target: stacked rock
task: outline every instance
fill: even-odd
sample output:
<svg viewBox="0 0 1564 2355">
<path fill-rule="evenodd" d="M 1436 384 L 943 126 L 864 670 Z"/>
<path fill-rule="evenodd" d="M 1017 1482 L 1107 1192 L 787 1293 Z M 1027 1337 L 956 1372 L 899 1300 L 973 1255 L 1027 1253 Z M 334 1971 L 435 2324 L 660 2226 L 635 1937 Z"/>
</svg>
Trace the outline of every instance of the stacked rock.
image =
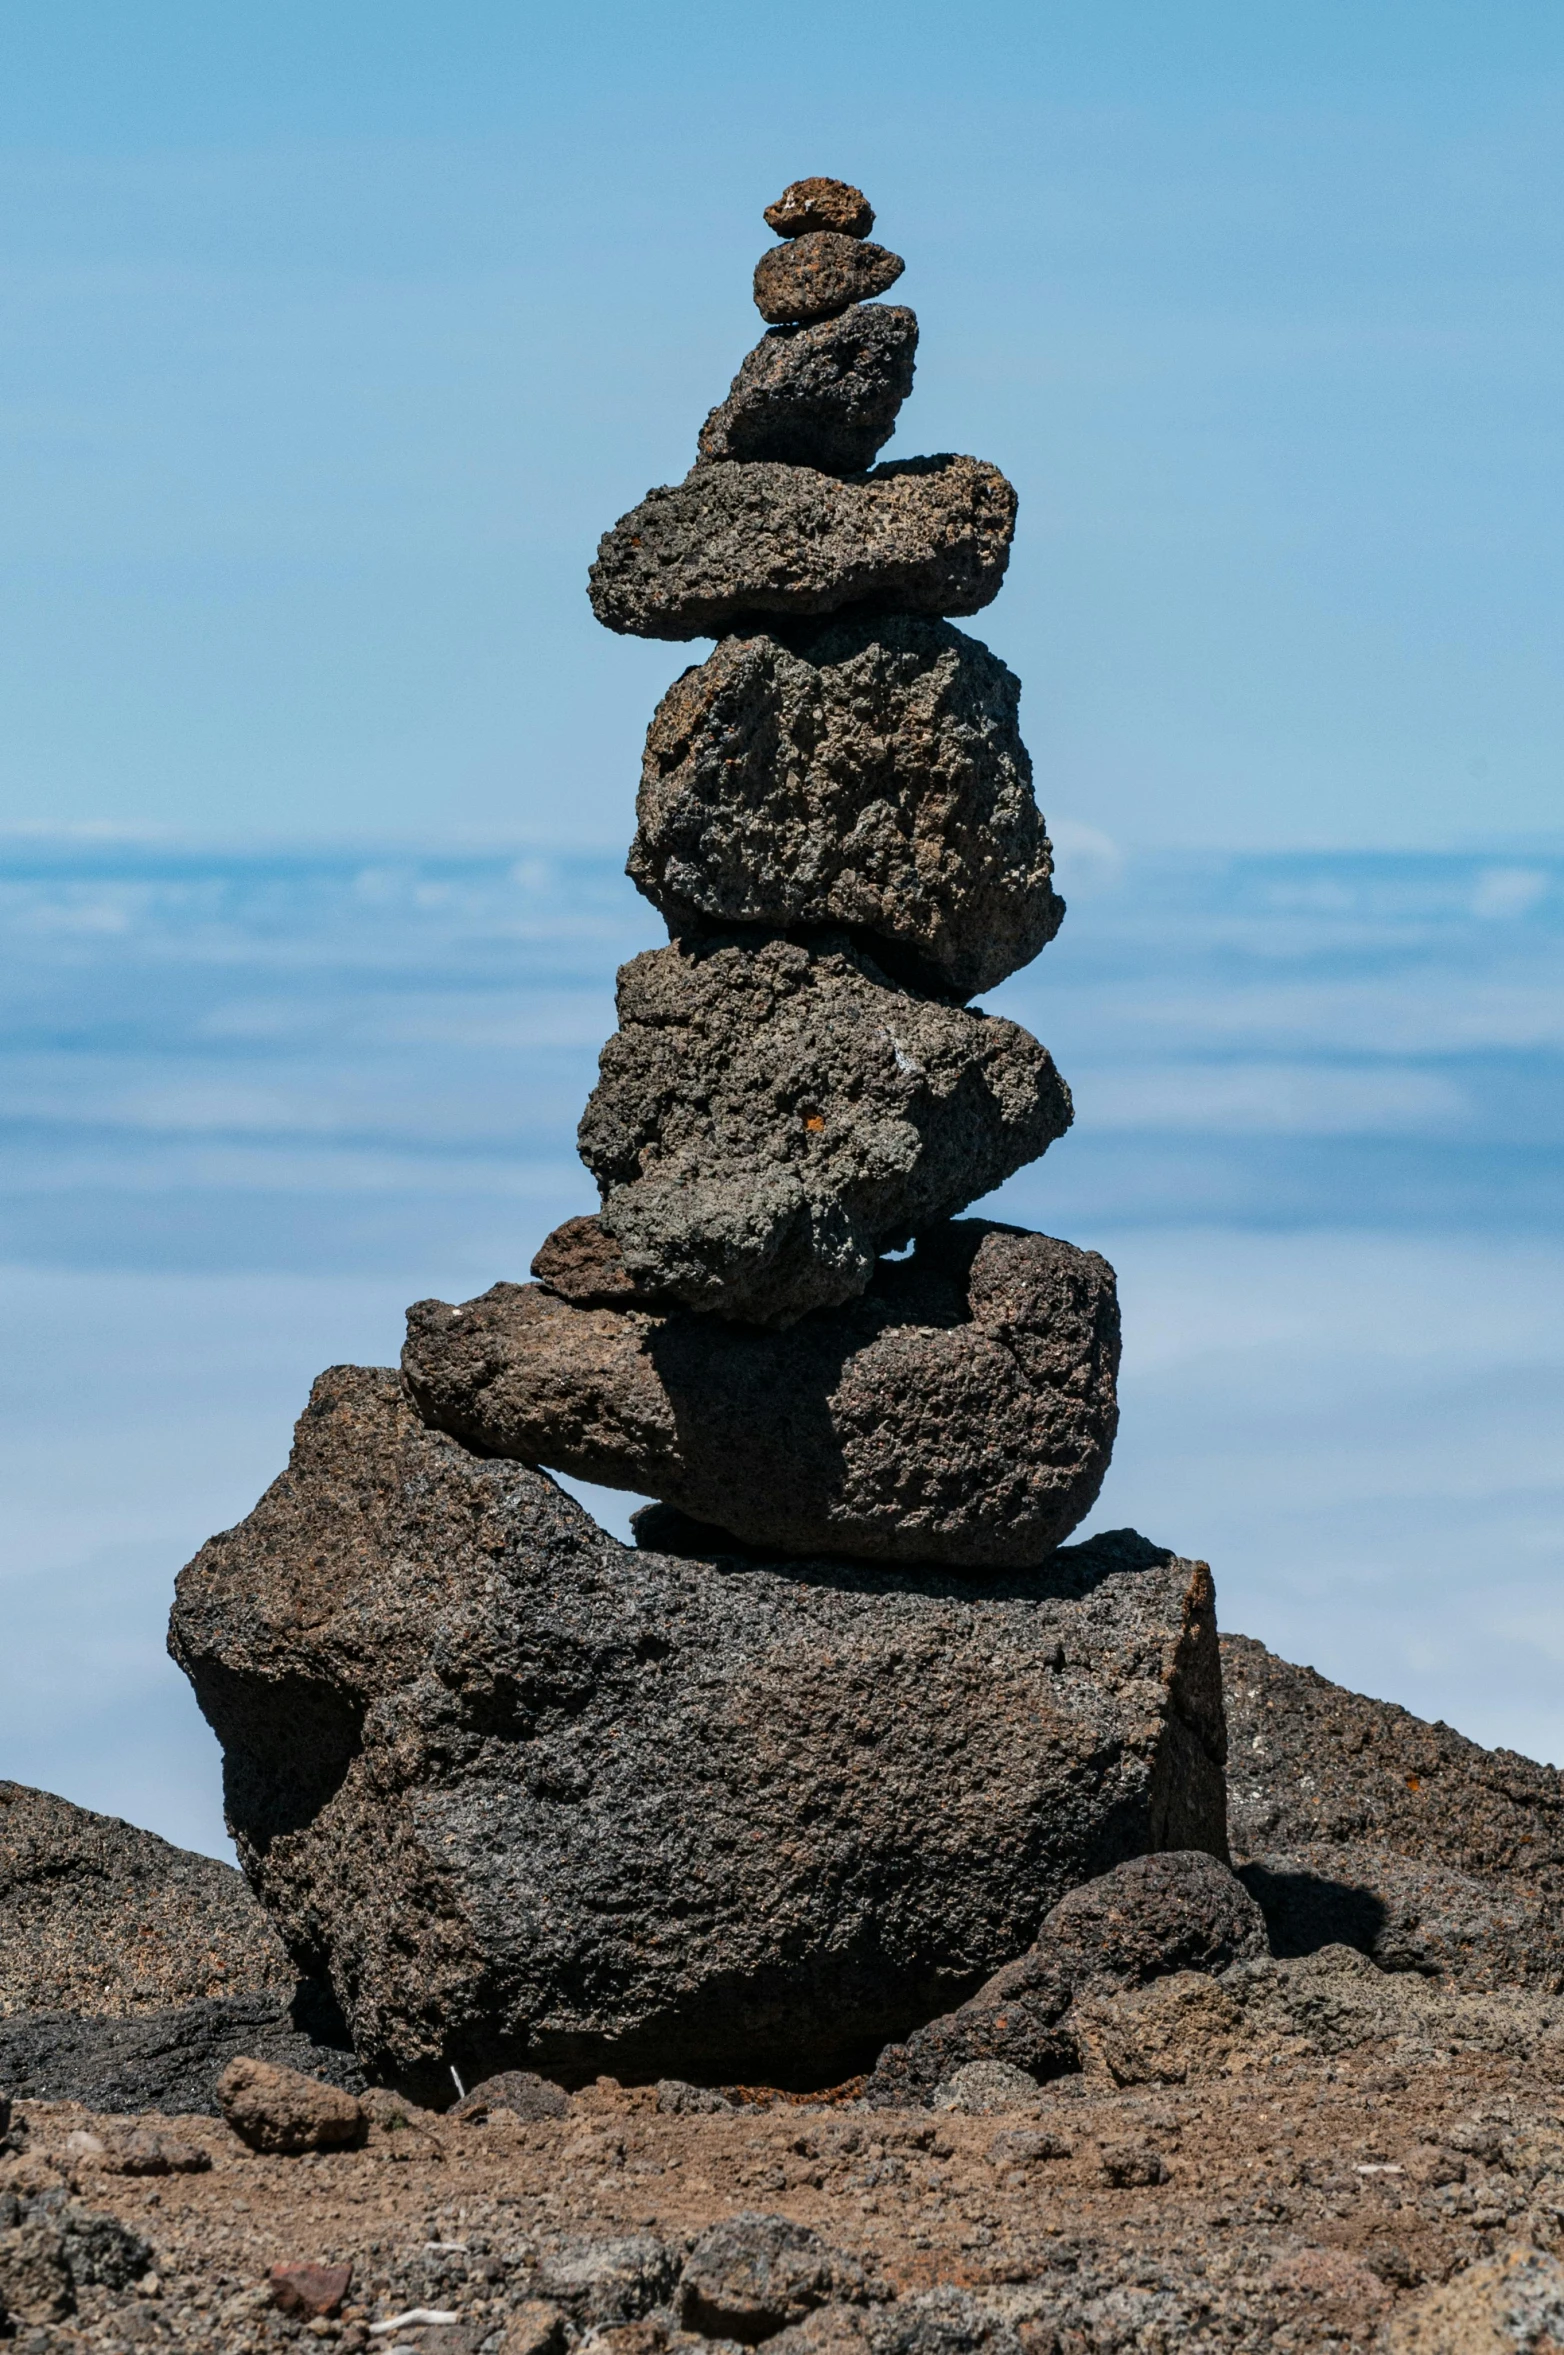
<svg viewBox="0 0 1564 2355">
<path fill-rule="evenodd" d="M 1045 1151 L 1070 1125 L 1071 1098 L 1046 1049 L 1023 1030 L 968 1003 L 1039 953 L 1063 917 L 1018 721 L 1019 682 L 988 649 L 950 625 L 993 600 L 1009 562 L 1016 494 L 993 465 L 957 454 L 875 465 L 911 387 L 918 326 L 911 309 L 877 303 L 905 265 L 867 236 L 875 217 L 861 191 L 833 179 L 796 182 L 764 215 L 782 239 L 757 265 L 753 294 L 769 327 L 706 422 L 686 480 L 654 491 L 604 537 L 590 575 L 593 610 L 608 628 L 642 637 L 719 640 L 663 697 L 648 734 L 628 873 L 668 921 L 671 940 L 620 971 L 618 1017 L 578 1139 L 603 1207 L 551 1235 L 534 1262 L 535 1286 L 501 1285 L 461 1309 L 426 1301 L 412 1311 L 403 1375 L 424 1419 L 482 1450 L 647 1494 L 754 1547 L 1001 1570 L 1042 1561 L 1095 1502 L 1115 1435 L 1118 1326 L 1112 1269 L 1065 1242 L 954 1215 Z"/>
</svg>

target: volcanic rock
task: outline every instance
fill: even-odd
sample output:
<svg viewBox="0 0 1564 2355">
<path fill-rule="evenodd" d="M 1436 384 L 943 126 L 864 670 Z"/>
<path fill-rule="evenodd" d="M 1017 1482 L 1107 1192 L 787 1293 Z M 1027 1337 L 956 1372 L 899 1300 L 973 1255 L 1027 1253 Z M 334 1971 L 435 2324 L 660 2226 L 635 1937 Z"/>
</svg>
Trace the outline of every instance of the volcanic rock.
<svg viewBox="0 0 1564 2355">
<path fill-rule="evenodd" d="M 912 952 L 961 997 L 989 989 L 1032 960 L 1058 929 L 1065 907 L 1051 887 L 1051 853 L 1018 724 L 1020 682 L 990 650 L 940 620 L 895 617 L 832 620 L 786 642 L 772 634 L 729 637 L 667 690 L 648 732 L 628 873 L 676 931 L 691 924 L 850 925 Z"/>
<path fill-rule="evenodd" d="M 292 2069 L 244 2055 L 231 2061 L 218 2080 L 216 2091 L 222 2112 L 231 2129 L 256 2151 L 288 2154 L 348 2146 L 362 2139 L 367 2127 L 366 2115 L 355 2097 L 339 2088 Z"/>
<path fill-rule="evenodd" d="M 598 621 L 617 632 L 658 639 L 718 637 L 766 615 L 798 621 L 859 605 L 873 611 L 942 616 L 974 614 L 997 596 L 1007 567 L 1016 511 L 1015 491 L 996 467 L 971 457 L 945 455 L 888 463 L 851 482 L 809 467 L 770 463 L 698 464 L 681 484 L 655 489 L 603 537 L 590 576 L 590 599 Z"/>
<path fill-rule="evenodd" d="M 863 2301 L 863 2268 L 854 2260 L 834 2255 L 818 2234 L 783 2217 L 745 2211 L 708 2229 L 697 2241 L 684 2266 L 676 2294 L 676 2311 L 685 2327 L 709 2339 L 721 2338 L 752 2346 L 801 2321 L 807 2313 L 834 2300 Z"/>
<path fill-rule="evenodd" d="M 753 287 L 755 304 L 769 325 L 814 323 L 883 293 L 904 273 L 903 258 L 872 242 L 830 230 L 815 230 L 792 236 L 763 255 L 755 269 Z"/>
<path fill-rule="evenodd" d="M 697 441 L 701 457 L 709 461 L 771 461 L 809 466 L 834 475 L 867 470 L 894 430 L 899 409 L 912 388 L 918 329 L 915 314 L 905 306 L 858 306 L 815 325 L 773 328 L 746 357 L 725 401 L 710 413 Z"/>
<path fill-rule="evenodd" d="M 0 2017 L 32 2011 L 85 2013 L 104 2018 L 161 2011 L 206 1998 L 266 1990 L 290 1997 L 298 1978 L 259 1906 L 233 1866 L 174 1846 L 148 1832 L 14 1782 L 0 1781 Z"/>
<path fill-rule="evenodd" d="M 455 2106 L 450 2115 L 464 2122 L 483 2123 L 495 2110 L 505 2110 L 524 2122 L 563 2116 L 568 2108 L 568 2098 L 560 2086 L 532 2072 L 512 2070 L 499 2073 L 474 2086 Z"/>
<path fill-rule="evenodd" d="M 789 184 L 780 198 L 765 208 L 762 218 L 779 237 L 790 238 L 814 231 L 834 231 L 850 237 L 866 237 L 876 217 L 861 189 L 831 177 L 814 176 Z"/>
<path fill-rule="evenodd" d="M 290 2003 L 278 1992 L 213 1999 L 125 2016 L 85 2016 L 59 2010 L 29 2010 L 0 2020 L 0 2087 L 33 2100 L 81 2102 L 100 2112 L 218 2113 L 213 2089 L 220 2071 L 239 2053 L 255 2054 L 358 2091 L 364 2081 L 331 2001 L 306 1988 Z"/>
<path fill-rule="evenodd" d="M 813 944 L 717 933 L 644 953 L 619 970 L 619 1029 L 602 1050 L 599 1079 L 577 1131 L 581 1156 L 601 1188 L 604 1221 L 639 1292 L 651 1298 L 758 1323 L 784 1323 L 863 1293 L 879 1253 L 962 1208 L 1042 1153 L 1070 1125 L 1070 1095 L 1045 1049 L 1015 1024 L 900 989 L 844 935 L 824 934 Z"/>
<path fill-rule="evenodd" d="M 1103 1482 L 1115 1428 L 1118 1321 L 1112 1271 L 1100 1257 L 1054 1239 L 972 1219 L 932 1229 L 909 1260 L 879 1263 L 862 1299 L 771 1332 L 685 1313 L 666 1316 L 571 1305 L 540 1288 L 502 1284 L 458 1309 L 430 1300 L 410 1309 L 403 1375 L 424 1420 L 480 1450 L 665 1499 L 697 1521 L 760 1549 L 995 1569 L 1038 1563 L 1086 1516 Z"/>
<path fill-rule="evenodd" d="M 1229 1635 L 1222 1643 L 1232 1744 L 1230 1806 L 1235 1859 L 1267 1915 L 1277 1953 L 1299 1955 L 1333 1942 L 1355 1946 L 1386 1968 L 1441 1975 L 1472 1988 L 1526 1986 L 1552 1991 L 1564 1986 L 1560 1901 L 1564 1896 L 1564 1775 L 1509 1750 L 1486 1750 L 1443 1724 L 1428 1724 L 1402 1708 L 1347 1691 L 1307 1668 L 1281 1661 L 1253 1639 Z"/>
<path fill-rule="evenodd" d="M 624 1263 L 620 1247 L 595 1214 L 570 1218 L 547 1236 L 531 1262 L 531 1273 L 562 1298 L 587 1306 L 631 1306 L 643 1300 Z"/>
<path fill-rule="evenodd" d="M 476 1454 L 420 1423 L 390 1371 L 338 1367 L 318 1381 L 286 1470 L 243 1525 L 211 1541 L 180 1578 L 170 1641 L 224 1747 L 227 1808 L 246 1871 L 291 1944 L 326 1968 L 366 2064 L 440 2094 L 453 2061 L 467 2083 L 516 2065 L 578 2083 L 597 2074 L 712 2082 L 837 2083 L 885 2042 L 955 2002 L 1031 1941 L 1044 1911 L 1080 1881 L 1147 1847 L 1223 1846 L 1220 1697 L 1209 1573 L 1121 1532 L 973 1592 L 937 1571 L 677 1559 L 621 1547 L 540 1472 Z"/>
<path fill-rule="evenodd" d="M 1266 1928 L 1258 1905 L 1222 1861 L 1206 1852 L 1141 1855 L 1068 1894 L 1049 1914 L 1031 1950 L 1003 1968 L 967 2003 L 881 2054 L 868 2088 L 870 2102 L 890 2106 L 926 2098 L 964 2064 L 999 2060 L 1045 2080 L 1079 2066 L 1079 2046 L 1067 2013 L 1084 1990 L 1139 1986 L 1174 1973 L 1211 1972 L 1268 1954 Z"/>
</svg>

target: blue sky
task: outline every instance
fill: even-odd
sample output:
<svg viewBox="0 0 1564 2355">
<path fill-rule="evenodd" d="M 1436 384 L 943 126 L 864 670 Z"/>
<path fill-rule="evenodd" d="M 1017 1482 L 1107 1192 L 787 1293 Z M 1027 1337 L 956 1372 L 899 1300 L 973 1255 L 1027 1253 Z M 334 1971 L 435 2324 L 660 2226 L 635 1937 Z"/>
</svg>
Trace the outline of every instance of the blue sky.
<svg viewBox="0 0 1564 2355">
<path fill-rule="evenodd" d="M 622 842 L 645 718 L 680 652 L 613 640 L 591 624 L 582 586 L 597 535 L 650 484 L 684 471 L 697 425 L 758 330 L 746 289 L 767 198 L 798 171 L 839 169 L 868 187 L 924 327 L 918 386 L 892 452 L 956 446 L 1002 462 L 1024 499 L 1012 581 L 980 628 L 1020 672 L 1045 809 L 1129 844 L 1430 845 L 1558 830 L 1563 539 L 1556 443 L 1564 346 L 1557 160 L 1564 126 L 1564 15 L 1548 6 L 1157 4 L 721 7 L 532 6 L 363 0 L 225 7 L 59 1 L 0 13 L 0 825 L 158 827 L 182 834 Z"/>
</svg>

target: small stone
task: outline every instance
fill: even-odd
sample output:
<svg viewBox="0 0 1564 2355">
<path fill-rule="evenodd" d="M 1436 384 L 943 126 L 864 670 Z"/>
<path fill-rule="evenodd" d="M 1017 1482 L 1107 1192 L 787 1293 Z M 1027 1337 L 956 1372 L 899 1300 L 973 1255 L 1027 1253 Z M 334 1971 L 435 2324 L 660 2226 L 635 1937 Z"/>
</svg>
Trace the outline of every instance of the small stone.
<svg viewBox="0 0 1564 2355">
<path fill-rule="evenodd" d="M 664 2079 L 658 2082 L 656 2090 L 656 2106 L 660 2115 L 700 2115 L 730 2113 L 735 2105 L 723 2094 L 714 2088 L 693 2085 L 680 2080 Z"/>
<path fill-rule="evenodd" d="M 102 2145 L 101 2171 L 130 2177 L 198 2173 L 209 2170 L 211 2163 L 209 2152 L 176 2136 L 148 2128 L 136 2127 L 111 2133 Z"/>
<path fill-rule="evenodd" d="M 844 313 L 813 325 L 772 328 L 745 359 L 725 401 L 710 413 L 697 441 L 701 458 L 709 462 L 766 461 L 804 465 L 837 475 L 865 471 L 893 432 L 900 407 L 912 389 L 918 330 L 914 313 L 905 306 L 853 306 Z"/>
<path fill-rule="evenodd" d="M 876 244 L 830 231 L 810 231 L 771 248 L 756 265 L 753 286 L 755 304 L 769 325 L 804 324 L 822 320 L 885 292 L 905 271 L 903 258 Z"/>
<path fill-rule="evenodd" d="M 1389 2355 L 1519 2355 L 1522 2350 L 1541 2355 L 1564 2342 L 1564 2265 L 1541 2249 L 1518 2244 L 1468 2268 L 1412 2304 L 1396 2311 L 1385 2335 Z"/>
<path fill-rule="evenodd" d="M 286 2154 L 347 2146 L 362 2139 L 367 2121 L 359 2100 L 339 2088 L 287 2068 L 241 2056 L 230 2062 L 217 2083 L 217 2097 L 228 2125 L 252 2148 L 269 2153 Z"/>
<path fill-rule="evenodd" d="M 678 2315 L 687 2328 L 710 2338 L 727 2338 L 752 2346 L 802 2319 L 807 2312 L 862 2287 L 862 2269 L 835 2257 L 817 2233 L 780 2216 L 744 2212 L 709 2227 L 696 2242 L 682 2272 L 676 2296 Z"/>
<path fill-rule="evenodd" d="M 62 2235 L 52 2221 L 40 2218 L 0 2232 L 0 2316 L 12 2323 L 46 2324 L 62 2320 L 74 2310 L 75 2298 Z"/>
<path fill-rule="evenodd" d="M 501 2072 L 476 2084 L 449 2114 L 454 2118 L 467 2123 L 483 2122 L 494 2110 L 504 2110 L 526 2123 L 566 2115 L 570 2099 L 560 2085 L 529 2071 L 516 2070 Z"/>
<path fill-rule="evenodd" d="M 728 1538 L 775 1553 L 932 1562 L 988 1571 L 1043 1561 L 1092 1507 L 1107 1467 L 1116 1426 L 1117 1300 L 1107 1262 L 1054 1239 L 974 1219 L 926 1231 L 910 1260 L 879 1263 L 864 1297 L 774 1332 L 684 1312 L 665 1316 L 572 1306 L 539 1289 L 502 1284 L 458 1309 L 427 1301 L 410 1308 L 403 1378 L 425 1420 L 483 1451 L 664 1499 L 694 1523 L 677 1532 L 660 1509 L 637 1518 L 638 1542 L 672 1551 L 720 1555 Z"/>
<path fill-rule="evenodd" d="M 679 2259 L 664 2243 L 646 2234 L 617 2239 L 598 2240 L 569 2238 L 541 2260 L 534 2284 L 541 2297 L 567 2310 L 579 2326 L 595 2329 L 637 2321 L 668 2301 L 679 2272 Z"/>
<path fill-rule="evenodd" d="M 1028 2072 L 1002 2060 L 984 2059 L 965 2064 L 933 2090 L 930 2107 L 980 2116 L 1034 2105 L 1041 2091 L 1038 2080 Z"/>
<path fill-rule="evenodd" d="M 719 637 L 764 615 L 791 620 L 823 616 L 853 605 L 877 611 L 955 617 L 979 611 L 998 594 L 1007 567 L 1016 511 L 1016 492 L 996 467 L 969 457 L 948 454 L 885 464 L 850 482 L 809 467 L 770 463 L 698 464 L 681 484 L 655 489 L 603 537 L 590 574 L 590 599 L 598 621 L 617 632 L 657 639 Z"/>
<path fill-rule="evenodd" d="M 547 1237 L 531 1262 L 531 1273 L 554 1294 L 579 1305 L 616 1307 L 634 1305 L 641 1297 L 626 1268 L 619 1245 L 594 1214 L 569 1219 Z"/>
<path fill-rule="evenodd" d="M 1116 2188 L 1141 2188 L 1159 2184 L 1167 2180 L 1168 2171 L 1161 2153 L 1149 2142 L 1139 2139 L 1108 2141 L 1099 2147 L 1099 2164 L 1103 2180 Z"/>
<path fill-rule="evenodd" d="M 529 2299 L 517 2307 L 510 2315 L 499 2343 L 498 2355 L 562 2355 L 566 2344 L 566 2315 L 561 2307 L 547 2300 Z"/>
<path fill-rule="evenodd" d="M 268 2277 L 273 2304 L 282 2312 L 306 2318 L 329 2317 L 338 2311 L 352 2288 L 353 2272 L 352 2264 L 280 2263 L 271 2266 Z"/>
<path fill-rule="evenodd" d="M 578 1147 L 603 1196 L 603 1218 L 637 1287 L 649 1297 L 752 1322 L 780 1324 L 857 1297 L 867 1288 L 879 1253 L 957 1211 L 1042 1154 L 1070 1125 L 1070 1095 L 1045 1049 L 1016 1025 L 900 989 L 847 937 L 827 933 L 811 944 L 715 934 L 644 953 L 619 971 L 619 1030 L 602 1049 L 599 1080 L 578 1128 Z"/>
<path fill-rule="evenodd" d="M 1087 1995 L 1073 2003 L 1068 2019 L 1084 2072 L 1095 2080 L 1121 2086 L 1199 2082 L 1224 2073 L 1247 2032 L 1242 2008 L 1216 1980 L 1201 1972 L 1178 1972 L 1143 1986 Z"/>
<path fill-rule="evenodd" d="M 1052 889 L 1051 847 L 1033 795 L 1031 763 L 1018 728 L 1020 682 L 989 649 L 941 620 L 834 618 L 785 640 L 769 632 L 730 636 L 667 691 L 648 730 L 628 874 L 677 931 L 694 924 L 849 925 L 883 940 L 965 998 L 988 989 L 1031 961 L 1058 930 L 1065 906 Z"/>
<path fill-rule="evenodd" d="M 855 239 L 865 237 L 874 224 L 875 213 L 861 190 L 836 178 L 813 176 L 789 184 L 780 198 L 766 207 L 762 218 L 779 237 L 791 238 L 816 231 L 833 231 Z"/>
</svg>

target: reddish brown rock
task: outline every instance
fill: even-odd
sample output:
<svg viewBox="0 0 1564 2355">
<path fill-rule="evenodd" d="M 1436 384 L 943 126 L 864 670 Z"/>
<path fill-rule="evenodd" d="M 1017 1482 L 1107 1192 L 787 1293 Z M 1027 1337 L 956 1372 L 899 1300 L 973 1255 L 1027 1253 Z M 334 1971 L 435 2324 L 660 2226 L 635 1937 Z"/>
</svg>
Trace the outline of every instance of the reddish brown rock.
<svg viewBox="0 0 1564 2355">
<path fill-rule="evenodd" d="M 754 300 L 763 318 L 771 325 L 805 324 L 824 319 L 886 292 L 904 273 L 903 258 L 876 244 L 830 231 L 812 231 L 779 244 L 763 255 L 754 272 Z"/>
<path fill-rule="evenodd" d="M 814 231 L 833 231 L 854 238 L 866 237 L 876 217 L 861 189 L 832 177 L 814 176 L 790 183 L 780 198 L 764 209 L 763 220 L 781 238 L 792 238 Z"/>
<path fill-rule="evenodd" d="M 358 2100 L 338 2087 L 281 2066 L 242 2056 L 230 2062 L 218 2081 L 217 2094 L 226 2121 L 239 2137 L 257 2151 L 285 2154 L 347 2146 L 361 2140 L 368 2122 Z"/>
<path fill-rule="evenodd" d="M 894 430 L 899 409 L 912 388 L 918 331 L 914 313 L 904 306 L 858 305 L 814 325 L 772 328 L 745 359 L 724 402 L 710 412 L 697 441 L 701 459 L 712 462 L 771 461 L 803 465 L 838 475 L 867 470 Z"/>
<path fill-rule="evenodd" d="M 347 2297 L 353 2282 L 352 2264 L 278 2263 L 271 2267 L 268 2276 L 273 2304 L 283 2312 L 309 2319 L 334 2315 Z"/>
</svg>

